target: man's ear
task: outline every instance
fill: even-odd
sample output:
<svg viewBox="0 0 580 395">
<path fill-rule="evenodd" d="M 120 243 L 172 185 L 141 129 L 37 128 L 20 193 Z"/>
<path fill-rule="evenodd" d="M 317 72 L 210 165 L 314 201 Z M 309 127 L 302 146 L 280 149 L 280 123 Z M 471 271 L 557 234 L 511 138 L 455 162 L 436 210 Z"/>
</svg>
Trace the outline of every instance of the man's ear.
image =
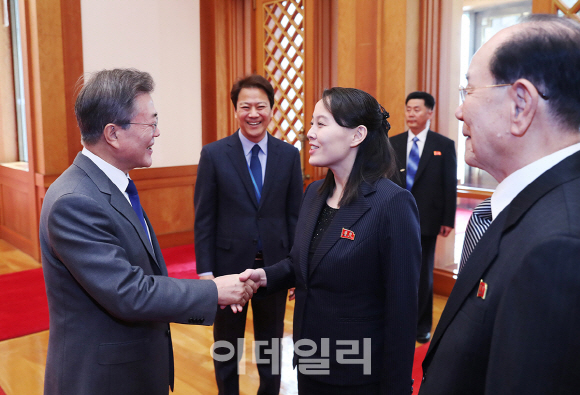
<svg viewBox="0 0 580 395">
<path fill-rule="evenodd" d="M 362 125 L 359 125 L 355 130 L 351 144 L 351 147 L 356 147 L 362 143 L 366 137 L 368 132 L 366 126 Z"/>
<path fill-rule="evenodd" d="M 510 87 L 510 96 L 512 100 L 512 106 L 510 115 L 511 119 L 511 123 L 510 130 L 511 134 L 517 137 L 521 137 L 525 134 L 532 122 L 537 110 L 539 99 L 540 98 L 537 90 L 531 82 L 525 79 L 519 79 Z"/>
<path fill-rule="evenodd" d="M 118 132 L 120 131 L 120 127 L 116 125 L 110 123 L 105 126 L 103 133 L 103 137 L 104 139 L 107 143 L 115 148 L 118 148 L 119 146 Z"/>
</svg>

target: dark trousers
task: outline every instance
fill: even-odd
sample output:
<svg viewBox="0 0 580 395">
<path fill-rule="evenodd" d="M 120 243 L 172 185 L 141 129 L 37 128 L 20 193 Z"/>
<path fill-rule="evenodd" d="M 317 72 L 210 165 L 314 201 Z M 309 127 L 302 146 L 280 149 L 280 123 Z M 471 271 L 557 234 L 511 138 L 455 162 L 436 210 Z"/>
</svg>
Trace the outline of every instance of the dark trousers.
<svg viewBox="0 0 580 395">
<path fill-rule="evenodd" d="M 422 260 L 418 292 L 418 315 L 417 334 L 424 334 L 431 331 L 432 327 L 433 299 L 433 276 L 435 249 L 437 238 L 437 236 L 429 236 L 421 235 L 422 255 Z"/>
<path fill-rule="evenodd" d="M 278 395 L 280 387 L 280 361 L 281 353 L 279 349 L 271 355 L 273 337 L 278 339 L 278 347 L 280 347 L 284 329 L 284 320 L 287 291 L 282 291 L 266 297 L 251 299 L 253 313 L 254 337 L 255 341 L 268 341 L 266 346 L 260 346 L 260 352 L 256 356 L 258 361 L 266 359 L 270 363 L 258 363 L 257 367 L 260 378 L 260 384 L 257 395 Z M 224 309 L 218 309 L 214 324 L 214 341 L 227 341 L 232 345 L 235 351 L 233 356 L 229 360 L 221 362 L 214 359 L 214 365 L 217 385 L 220 395 L 239 395 L 238 363 L 242 356 L 243 349 L 238 350 L 238 339 L 243 339 L 245 330 L 248 305 L 247 303 L 242 312 L 234 314 L 229 306 Z M 277 357 L 277 371 L 272 373 L 272 360 Z M 217 348 L 215 352 L 219 354 L 228 354 L 228 350 Z"/>
<path fill-rule="evenodd" d="M 380 386 L 379 382 L 365 385 L 354 385 L 342 386 L 323 383 L 315 379 L 315 376 L 305 375 L 299 372 L 297 377 L 298 383 L 298 394 L 301 395 L 372 395 L 378 395 L 380 391 Z"/>
</svg>

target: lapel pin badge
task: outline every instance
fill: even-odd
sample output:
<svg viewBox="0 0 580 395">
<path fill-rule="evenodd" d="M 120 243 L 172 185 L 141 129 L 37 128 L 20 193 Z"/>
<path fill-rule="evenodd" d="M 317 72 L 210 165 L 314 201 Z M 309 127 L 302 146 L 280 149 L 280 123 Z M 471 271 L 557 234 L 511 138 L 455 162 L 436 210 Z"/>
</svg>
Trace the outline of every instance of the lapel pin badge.
<svg viewBox="0 0 580 395">
<path fill-rule="evenodd" d="M 442 155 L 441 151 L 435 151 L 432 153 L 436 156 L 440 156 Z"/>
<path fill-rule="evenodd" d="M 355 234 L 353 231 L 343 228 L 342 227 L 341 238 L 344 238 L 352 240 L 356 239 L 355 238 Z"/>
<path fill-rule="evenodd" d="M 399 170 L 401 171 L 399 172 L 402 172 L 407 171 L 405 170 L 407 169 L 403 168 Z"/>
<path fill-rule="evenodd" d="M 483 282 L 483 280 L 480 280 L 480 282 L 477 293 L 477 297 L 481 297 L 479 298 L 485 299 L 488 288 L 488 287 L 487 283 Z"/>
</svg>

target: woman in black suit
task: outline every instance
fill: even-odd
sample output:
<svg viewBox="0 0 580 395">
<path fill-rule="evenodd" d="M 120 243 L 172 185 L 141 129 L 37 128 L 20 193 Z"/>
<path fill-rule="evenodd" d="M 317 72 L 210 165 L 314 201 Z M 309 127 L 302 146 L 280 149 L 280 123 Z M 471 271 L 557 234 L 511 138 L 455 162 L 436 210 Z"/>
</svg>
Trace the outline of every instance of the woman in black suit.
<svg viewBox="0 0 580 395">
<path fill-rule="evenodd" d="M 357 89 L 337 87 L 324 91 L 322 99 L 316 104 L 308 136 L 310 147 L 310 165 L 329 167 L 326 179 L 312 183 L 305 192 L 296 229 L 295 243 L 288 257 L 275 265 L 262 269 L 250 269 L 241 274 L 241 280 L 250 278 L 266 288 L 268 292 L 295 287 L 296 302 L 294 317 L 295 364 L 298 368 L 298 387 L 300 395 L 317 394 L 407 394 L 411 392 L 417 308 L 417 292 L 421 257 L 420 232 L 417 209 L 412 195 L 389 180 L 395 171 L 394 155 L 388 139 L 388 114 L 370 94 Z"/>
</svg>

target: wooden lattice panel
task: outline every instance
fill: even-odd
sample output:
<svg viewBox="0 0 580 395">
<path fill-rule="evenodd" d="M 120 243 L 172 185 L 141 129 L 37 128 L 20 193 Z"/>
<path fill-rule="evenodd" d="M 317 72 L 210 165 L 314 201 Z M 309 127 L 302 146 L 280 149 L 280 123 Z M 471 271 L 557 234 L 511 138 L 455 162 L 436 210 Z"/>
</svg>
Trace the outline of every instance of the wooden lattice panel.
<svg viewBox="0 0 580 395">
<path fill-rule="evenodd" d="M 264 60 L 263 67 L 266 77 L 271 83 L 275 90 L 275 102 L 273 118 L 270 133 L 275 136 L 301 149 L 302 143 L 299 138 L 304 128 L 304 9 L 302 0 L 269 1 L 263 5 L 264 19 L 263 29 L 264 35 L 263 47 L 264 53 Z"/>
<path fill-rule="evenodd" d="M 558 14 L 572 18 L 580 21 L 580 1 L 572 0 L 553 0 L 553 5 Z"/>
</svg>

